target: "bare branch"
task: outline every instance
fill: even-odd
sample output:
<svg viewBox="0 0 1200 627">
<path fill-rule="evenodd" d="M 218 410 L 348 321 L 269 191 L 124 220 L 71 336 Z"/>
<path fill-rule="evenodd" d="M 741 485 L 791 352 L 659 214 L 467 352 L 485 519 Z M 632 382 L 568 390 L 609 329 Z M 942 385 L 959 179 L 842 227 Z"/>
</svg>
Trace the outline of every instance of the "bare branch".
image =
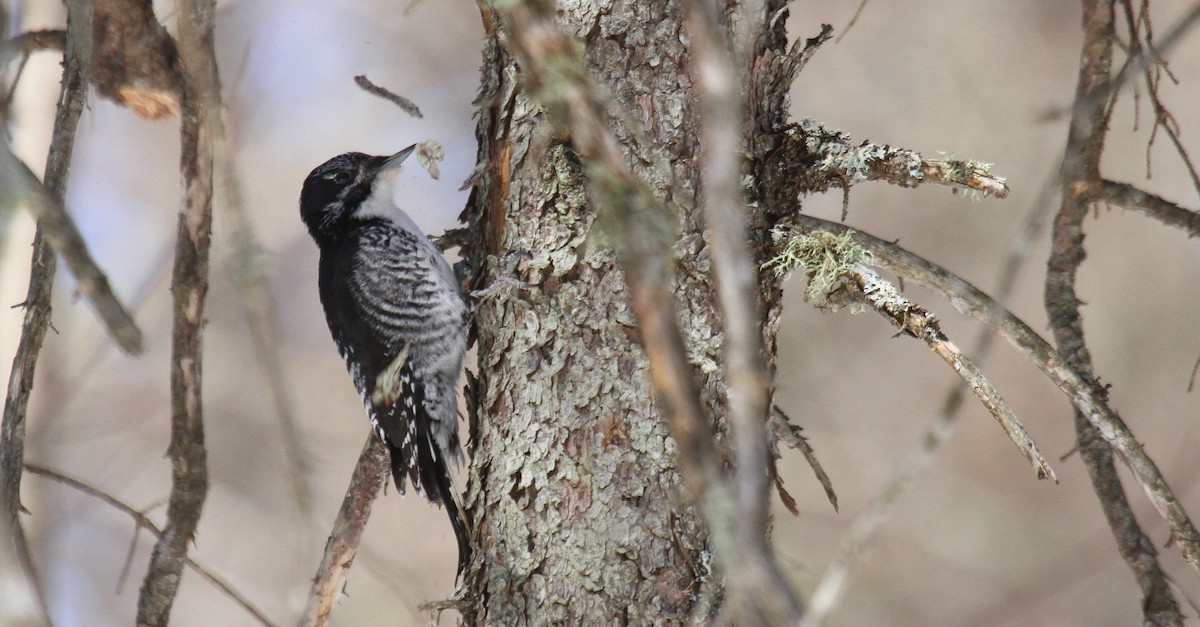
<svg viewBox="0 0 1200 627">
<path fill-rule="evenodd" d="M 769 263 L 781 275 L 801 266 L 809 278 L 809 285 L 805 292 L 806 298 L 820 306 L 836 309 L 854 303 L 863 303 L 885 316 L 903 333 L 923 341 L 962 377 L 1035 469 L 1039 478 L 1057 480 L 1052 470 L 1012 411 L 974 364 L 945 336 L 933 314 L 911 301 L 869 267 L 870 256 L 856 247 L 851 237 L 846 234 L 836 236 L 826 232 L 814 231 L 806 234 L 793 234 L 783 246 L 780 255 Z"/>
<path fill-rule="evenodd" d="M 846 25 L 842 32 L 835 40 L 835 44 L 840 43 L 848 33 L 856 24 L 862 13 L 868 1 L 869 0 L 861 0 L 853 15 Z"/>
<path fill-rule="evenodd" d="M 0 568 L 15 590 L 22 590 L 32 608 L 25 608 L 15 599 L 4 603 L 0 618 L 20 624 L 49 624 L 19 516 L 22 509 L 20 491 L 24 459 L 25 425 L 37 361 L 50 320 L 52 291 L 57 260 L 45 226 L 40 220 L 34 240 L 30 280 L 24 305 L 25 312 L 20 339 L 9 376 L 2 421 L 0 425 L 0 542 L 4 543 L 4 561 Z M 78 122 L 86 99 L 86 83 L 76 47 L 77 42 L 73 40 L 66 43 L 62 84 L 45 172 L 45 186 L 33 179 L 33 183 L 25 187 L 0 182 L 0 207 L 4 210 L 36 193 L 61 200 L 65 192 Z M 0 178 L 27 183 L 26 169 L 10 152 L 5 129 L 0 129 Z M 78 31 L 77 15 L 72 9 L 67 17 Z"/>
<path fill-rule="evenodd" d="M 1171 527 L 1173 538 L 1185 556 L 1200 555 L 1200 535 L 1153 461 L 1120 418 L 1108 405 L 1102 388 L 1087 380 L 1067 364 L 1054 348 L 1023 322 L 974 286 L 950 272 L 902 248 L 846 226 L 798 213 L 793 220 L 804 229 L 828 231 L 837 234 L 850 234 L 858 245 L 869 251 L 882 266 L 939 294 L 961 312 L 983 322 L 999 333 L 1048 377 L 1088 419 L 1125 463 L 1156 509 Z"/>
<path fill-rule="evenodd" d="M 202 510 L 208 487 L 201 395 L 203 311 L 208 285 L 208 268 L 211 233 L 214 147 L 221 137 L 219 82 L 213 45 L 214 0 L 180 0 L 179 47 L 186 78 L 181 131 L 181 172 L 184 184 L 184 206 L 180 215 L 171 293 L 174 301 L 173 340 L 171 376 L 172 405 L 170 457 L 172 462 L 172 487 L 166 527 L 155 549 L 139 596 L 138 625 L 166 626 L 180 580 L 181 571 Z"/>
<path fill-rule="evenodd" d="M 131 517 L 138 528 L 147 530 L 158 539 L 164 534 L 143 512 L 137 510 L 123 501 L 102 490 L 84 482 L 45 467 L 33 464 L 25 464 L 24 469 L 33 474 L 42 476 L 100 500 Z M 257 607 L 222 578 L 187 556 L 186 565 L 248 613 L 261 624 L 269 626 L 273 624 Z"/>
<path fill-rule="evenodd" d="M 36 51 L 52 50 L 61 52 L 65 49 L 66 41 L 66 32 L 61 29 L 42 29 L 44 30 L 28 31 L 10 39 L 0 40 L 0 65 L 8 63 L 18 55 L 26 55 Z"/>
<path fill-rule="evenodd" d="M 964 356 L 954 344 L 943 334 L 935 317 L 925 309 L 909 301 L 893 286 L 873 271 L 860 265 L 851 276 L 853 283 L 866 302 L 889 319 L 906 334 L 926 342 L 932 350 L 946 361 L 972 390 L 1033 466 L 1039 479 L 1048 478 L 1057 483 L 1057 478 L 1029 435 L 1011 410 L 976 365 Z"/>
<path fill-rule="evenodd" d="M 386 482 L 389 472 L 388 455 L 381 439 L 372 431 L 368 436 L 352 475 L 351 481 L 327 542 L 323 556 L 315 577 L 304 613 L 298 624 L 301 627 L 320 627 L 328 624 L 333 607 L 338 595 L 342 591 L 346 575 L 353 562 L 375 499 Z"/>
<path fill-rule="evenodd" d="M 1105 202 L 1118 205 L 1128 210 L 1136 211 L 1170 226 L 1184 230 L 1189 237 L 1200 237 L 1200 212 L 1187 209 L 1163 198 L 1149 193 L 1129 184 L 1102 180 L 1101 199 Z"/>
<path fill-rule="evenodd" d="M 1083 43 L 1075 100 L 1060 175 L 1062 199 L 1054 221 L 1044 289 L 1044 302 L 1057 347 L 1065 364 L 1078 374 L 1083 384 L 1105 401 L 1104 392 L 1097 383 L 1084 336 L 1075 279 L 1084 256 L 1082 224 L 1094 199 L 1088 191 L 1100 181 L 1100 163 L 1111 110 L 1111 72 L 1113 43 L 1116 39 L 1112 1 L 1083 0 Z M 1123 457 L 1171 528 L 1174 541 L 1193 568 L 1200 572 L 1200 535 L 1151 460 L 1114 411 L 1098 416 L 1077 405 L 1076 427 L 1077 444 L 1119 549 L 1142 589 L 1144 620 L 1150 624 L 1183 622 L 1151 542 L 1141 530 L 1121 486 L 1112 459 L 1112 448 Z"/>
<path fill-rule="evenodd" d="M 0 188 L 4 188 L 10 202 L 16 204 L 18 197 L 44 230 L 46 240 L 62 257 L 77 279 L 76 291 L 87 298 L 121 348 L 128 353 L 137 354 L 142 350 L 141 332 L 124 305 L 113 292 L 104 273 L 95 263 L 81 234 L 59 198 L 50 194 L 26 165 L 12 155 L 5 144 L 0 150 Z"/>
</svg>

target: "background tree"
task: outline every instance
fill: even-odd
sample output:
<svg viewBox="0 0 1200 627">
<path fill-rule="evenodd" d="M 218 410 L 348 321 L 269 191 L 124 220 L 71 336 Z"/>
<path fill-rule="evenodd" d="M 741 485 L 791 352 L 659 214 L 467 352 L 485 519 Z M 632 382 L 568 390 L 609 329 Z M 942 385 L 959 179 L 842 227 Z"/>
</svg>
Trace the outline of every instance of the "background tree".
<svg viewBox="0 0 1200 627">
<path fill-rule="evenodd" d="M 1186 506 L 1187 390 L 1194 355 L 1182 324 L 1194 303 L 1195 268 L 1182 238 L 1141 217 L 1106 214 L 1088 226 L 1090 259 L 1078 295 L 1098 312 L 1089 347 L 1102 382 L 1116 382 L 1106 404 L 1070 318 L 1078 223 L 1096 201 L 1166 217 L 1195 233 L 1194 215 L 1162 199 L 1195 200 L 1194 174 L 1163 152 L 1189 124 L 1153 97 L 1162 73 L 1151 51 L 1146 6 L 1083 3 L 1087 40 L 1080 41 L 1078 10 L 1005 2 L 988 21 L 952 2 L 927 15 L 893 14 L 897 7 L 870 3 L 843 44 L 818 50 L 795 89 L 797 109 L 789 118 L 786 24 L 803 51 L 822 23 L 846 24 L 853 7 L 797 4 L 789 21 L 771 5 L 735 7 L 732 23 L 695 5 L 604 6 L 561 14 L 552 29 L 535 4 L 484 8 L 485 73 L 479 104 L 480 164 L 474 171 L 467 109 L 474 88 L 473 53 L 452 62 L 469 78 L 424 93 L 418 75 L 451 76 L 446 40 L 474 40 L 459 30 L 476 9 L 432 29 L 433 11 L 382 19 L 366 6 L 322 13 L 322 8 L 230 5 L 217 13 L 217 51 L 227 86 L 204 387 L 212 491 L 201 522 L 195 560 L 224 574 L 274 621 L 290 622 L 302 603 L 316 555 L 295 555 L 294 546 L 319 546 L 365 430 L 315 304 L 313 251 L 306 246 L 293 206 L 297 180 L 323 158 L 353 148 L 381 152 L 434 135 L 447 146 L 446 179 L 476 182 L 467 214 L 485 282 L 496 271 L 482 257 L 510 248 L 534 255 L 526 276 L 540 288 L 490 302 L 481 316 L 478 451 L 469 496 L 476 503 L 482 552 L 468 579 L 474 618 L 529 615 L 531 594 L 572 596 L 568 605 L 544 603 L 541 618 L 737 608 L 739 582 L 761 561 L 720 559 L 720 534 L 737 541 L 741 520 L 711 507 L 738 476 L 688 444 L 710 440 L 666 437 L 710 417 L 721 434 L 739 417 L 766 417 L 753 380 L 726 379 L 721 369 L 731 347 L 751 346 L 759 334 L 775 364 L 776 402 L 804 426 L 840 490 L 841 515 L 823 506 L 822 488 L 786 453 L 779 465 L 803 516 L 775 517 L 783 577 L 813 593 L 813 612 L 829 611 L 831 580 L 817 576 L 829 559 L 841 573 L 837 539 L 880 485 L 909 476 L 892 470 L 936 412 L 940 393 L 955 378 L 915 342 L 883 342 L 891 331 L 868 316 L 813 316 L 777 275 L 760 272 L 764 323 L 751 334 L 725 336 L 712 282 L 723 261 L 719 236 L 739 229 L 702 229 L 724 214 L 749 219 L 754 267 L 778 256 L 770 227 L 840 217 L 842 195 L 796 196 L 859 181 L 860 175 L 903 183 L 914 165 L 928 181 L 962 174 L 938 149 L 998 163 L 1014 192 L 977 206 L 930 188 L 859 187 L 849 196 L 849 221 L 987 285 L 1047 177 L 1057 179 L 1065 139 L 1064 197 L 1052 238 L 1035 232 L 1033 257 L 1054 253 L 1046 294 L 1055 336 L 1071 367 L 1026 336 L 1023 353 L 1039 359 L 1054 384 L 1067 389 L 1086 418 L 1118 404 Z M 1175 613 L 1152 547 L 1176 539 L 1160 559 L 1184 590 L 1193 589 L 1188 532 L 1171 500 L 1132 492 L 1123 514 L 1104 450 L 1082 429 L 1081 456 L 1106 488 L 1105 511 L 1137 576 L 1142 600 L 1113 556 L 1075 460 L 1052 464 L 1063 485 L 1053 489 L 1034 480 L 983 412 L 936 461 L 931 478 L 875 542 L 886 558 L 855 577 L 837 617 L 848 622 L 1012 621 L 1097 617 L 1170 622 Z M 153 287 L 173 246 L 171 168 L 114 179 L 113 152 L 145 138 L 137 160 L 178 145 L 169 127 L 150 126 L 96 99 L 83 115 L 83 150 L 66 201 L 117 293 L 134 304 L 149 354 L 137 361 L 119 357 L 85 307 L 59 307 L 41 360 L 25 458 L 85 478 L 140 509 L 167 495 L 164 290 Z M 24 518 L 51 611 L 61 622 L 111 607 L 114 616 L 132 617 L 130 594 L 87 582 L 119 580 L 129 518 L 27 474 L 22 501 L 33 513 Z M 394 622 L 385 580 L 418 617 L 417 603 L 449 594 L 453 559 L 425 540 L 445 525 L 418 500 L 379 500 L 336 618 L 357 624 Z M 1075 438 L 1062 419 L 1071 407 L 1018 352 L 984 367 L 1053 460 Z M 668 333 L 644 332 L 667 303 L 654 289 L 674 291 L 700 402 L 663 394 L 655 405 L 643 374 L 671 350 Z M 910 297 L 941 315 L 950 338 L 966 337 L 966 324 L 943 311 L 935 277 L 884 245 L 860 238 L 877 261 L 908 279 Z M 1135 60 L 1120 79 L 1141 87 L 1141 111 L 1153 111 L 1155 179 L 1145 183 L 1146 118 L 1139 136 L 1127 130 L 1134 120 L 1128 89 L 1106 91 L 1110 46 L 1118 37 Z M 1198 72 L 1183 34 L 1197 10 L 1155 6 L 1159 49 L 1184 83 Z M 192 576 L 185 577 L 172 615 L 183 624 L 233 607 Z M 449 186 L 410 180 L 412 206 L 447 208 L 441 222 L 418 215 L 432 233 L 449 224 L 464 202 Z M 415 100 L 430 117 L 414 121 L 360 92 L 347 79 L 364 72 Z M 1039 281 L 1021 274 L 1011 308 L 1041 330 Z M 873 153 L 889 167 L 852 169 L 862 137 L 923 150 Z M 922 309 L 891 312 L 936 351 L 956 359 L 931 332 Z M 730 68 L 753 102 L 743 127 L 728 123 L 738 92 L 717 80 Z M 53 61 L 27 66 L 21 96 L 59 77 Z M 653 264 L 654 233 L 667 233 L 681 272 Z M 330 39 L 331 25 L 375 28 L 348 49 Z M 870 278 L 857 265 L 828 303 L 852 296 Z M 314 27 L 304 46 L 281 45 L 282 23 Z M 729 568 L 730 599 L 723 599 L 703 546 Z M 705 160 L 748 138 L 748 162 Z M 1134 459 L 1126 479 L 1155 489 L 1152 469 Z M 812 124 L 785 127 L 809 114 L 854 136 L 849 142 Z M 382 56 L 376 42 L 414 41 L 417 53 Z M 38 103 L 19 105 L 16 128 L 29 133 Z M 707 538 L 690 498 L 713 499 L 703 513 L 717 534 Z M 14 142 L 26 164 L 47 135 Z M 1102 428 L 1122 464 L 1137 452 Z M 741 190 L 751 209 L 741 214 L 703 212 L 730 207 Z M 106 212 L 104 199 L 122 189 L 138 190 Z M 370 120 L 389 130 L 375 135 L 344 120 Z M 739 493 L 754 497 L 735 511 L 753 511 L 765 485 Z M 676 441 L 685 472 L 679 479 L 668 454 Z M 558 33 L 581 37 L 583 49 L 561 44 Z M 135 545 L 134 566 L 148 560 L 148 546 Z M 722 55 L 722 41 L 754 43 Z M 1000 191 L 992 179 L 970 182 L 976 189 Z M 443 195 L 418 199 L 413 189 L 436 188 Z M 1104 180 L 1137 182 L 1158 196 Z M 279 67 L 306 69 L 293 83 Z M 150 507 L 147 515 L 161 525 L 163 513 Z"/>
</svg>

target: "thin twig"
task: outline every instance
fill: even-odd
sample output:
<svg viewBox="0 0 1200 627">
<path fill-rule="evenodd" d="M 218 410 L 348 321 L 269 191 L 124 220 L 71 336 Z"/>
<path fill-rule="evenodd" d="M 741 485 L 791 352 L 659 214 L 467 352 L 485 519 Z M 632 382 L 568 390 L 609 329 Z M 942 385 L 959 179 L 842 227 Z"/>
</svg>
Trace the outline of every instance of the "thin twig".
<svg viewBox="0 0 1200 627">
<path fill-rule="evenodd" d="M 923 341 L 938 355 L 946 361 L 972 390 L 1035 469 L 1038 479 L 1048 478 L 1057 483 L 1057 478 L 1029 435 L 1003 399 L 973 362 L 966 358 L 941 330 L 937 320 L 928 310 L 911 302 L 894 287 L 871 269 L 860 264 L 850 274 L 851 283 L 866 303 L 885 316 L 906 334 Z"/>
<path fill-rule="evenodd" d="M 835 40 L 835 44 L 840 44 L 848 33 L 856 24 L 865 7 L 869 0 L 861 0 L 849 22 L 846 25 L 843 30 Z"/>
<path fill-rule="evenodd" d="M 1161 197 L 1144 191 L 1130 184 L 1104 180 L 1101 184 L 1101 196 L 1098 200 L 1120 206 L 1128 210 L 1136 211 L 1170 226 L 1184 230 L 1189 237 L 1200 237 L 1200 212 L 1187 209 Z"/>
<path fill-rule="evenodd" d="M 792 423 L 786 414 L 777 406 L 773 406 L 770 426 L 776 438 L 792 448 L 800 450 L 805 458 L 835 511 L 839 511 L 838 498 L 831 480 L 820 463 L 812 447 L 801 433 L 801 427 Z M 795 508 L 789 507 L 789 511 Z M 798 512 L 792 511 L 793 515 Z"/>
<path fill-rule="evenodd" d="M 138 625 L 167 625 L 190 541 L 194 536 L 208 488 L 201 394 L 203 313 L 208 284 L 208 266 L 211 237 L 214 149 L 222 137 L 219 83 L 213 43 L 214 0 L 180 0 L 179 53 L 185 73 L 181 141 L 181 172 L 184 184 L 184 205 L 180 215 L 172 287 L 174 306 L 171 382 L 172 404 L 170 457 L 172 462 L 172 487 L 164 533 L 155 547 L 139 598 Z"/>
<path fill-rule="evenodd" d="M 896 245 L 843 225 L 802 214 L 794 215 L 795 223 L 805 229 L 827 231 L 837 234 L 850 234 L 858 245 L 869 251 L 880 264 L 898 275 L 933 290 L 961 312 L 983 322 L 995 330 L 1045 374 L 1089 420 L 1119 455 L 1161 516 L 1170 524 L 1174 541 L 1185 556 L 1200 556 L 1200 535 L 1155 464 L 1121 419 L 1108 405 L 1102 389 L 1087 380 L 1067 364 L 1054 348 L 1022 321 L 968 282 L 948 271 Z"/>
<path fill-rule="evenodd" d="M 417 105 L 410 100 L 370 81 L 365 75 L 359 75 L 354 77 L 355 83 L 361 88 L 371 94 L 378 96 L 395 104 L 407 113 L 419 119 L 424 118 Z"/>
<path fill-rule="evenodd" d="M 20 489 L 24 458 L 25 424 L 37 361 L 50 320 L 52 288 L 55 274 L 56 258 L 44 226 L 39 222 L 33 245 L 30 280 L 24 305 L 25 313 L 21 335 L 9 376 L 3 416 L 0 426 L 0 525 L 6 549 L 11 548 L 12 566 L 20 569 L 13 581 L 14 588 L 23 587 L 31 606 L 28 617 L 15 616 L 23 608 L 16 598 L 5 602 L 0 617 L 23 622 L 30 617 L 35 623 L 48 624 L 46 607 L 39 588 L 28 546 L 19 518 L 21 507 Z M 36 192 L 61 200 L 65 193 L 78 122 L 86 100 L 86 81 L 83 65 L 78 56 L 78 41 L 73 38 L 65 43 L 62 84 L 45 171 L 45 182 L 26 188 L 26 195 Z M 14 170 L 25 167 L 11 154 L 6 137 L 0 139 L 0 176 L 6 179 L 20 177 Z M 6 210 L 23 196 L 15 188 L 5 185 L 0 191 L 0 210 Z M 70 5 L 68 19 L 74 35 L 81 30 L 74 5 Z"/>
<path fill-rule="evenodd" d="M 368 436 L 356 465 L 347 491 L 334 523 L 312 586 L 303 616 L 297 624 L 301 627 L 322 627 L 328 624 L 334 604 L 343 588 L 346 575 L 353 562 L 374 501 L 387 480 L 389 472 L 388 455 L 381 439 L 372 432 Z"/>
<path fill-rule="evenodd" d="M 163 533 L 145 514 L 105 491 L 79 480 L 42 466 L 26 463 L 24 469 L 33 474 L 42 476 L 100 500 L 131 517 L 135 521 L 137 529 L 145 529 L 157 538 L 161 538 Z M 248 613 L 261 624 L 269 626 L 274 624 L 256 606 L 221 577 L 195 561 L 189 557 L 185 557 L 186 565 Z"/>
</svg>

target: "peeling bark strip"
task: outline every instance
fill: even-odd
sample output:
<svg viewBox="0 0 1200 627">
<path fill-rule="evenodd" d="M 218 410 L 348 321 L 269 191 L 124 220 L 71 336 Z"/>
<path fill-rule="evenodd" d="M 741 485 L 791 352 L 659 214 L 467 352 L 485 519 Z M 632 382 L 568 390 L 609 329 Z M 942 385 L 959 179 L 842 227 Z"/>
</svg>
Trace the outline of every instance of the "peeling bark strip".
<svg viewBox="0 0 1200 627">
<path fill-rule="evenodd" d="M 221 136 L 219 84 L 213 44 L 214 0 L 181 0 L 179 34 L 181 55 L 187 77 L 181 132 L 181 172 L 184 185 L 184 206 L 180 214 L 172 282 L 174 309 L 171 378 L 172 401 L 171 442 L 168 451 L 172 464 L 172 487 L 164 532 L 155 547 L 139 598 L 137 619 L 138 625 L 166 626 L 186 561 L 187 548 L 194 536 L 208 488 L 201 396 L 203 311 L 207 291 L 212 209 L 214 144 Z"/>
</svg>

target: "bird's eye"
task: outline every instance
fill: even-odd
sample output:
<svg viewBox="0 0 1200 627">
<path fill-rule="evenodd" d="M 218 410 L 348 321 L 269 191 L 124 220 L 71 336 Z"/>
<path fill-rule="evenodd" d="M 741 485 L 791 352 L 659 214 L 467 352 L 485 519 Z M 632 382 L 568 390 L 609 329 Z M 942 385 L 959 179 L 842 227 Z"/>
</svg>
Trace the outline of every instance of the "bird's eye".
<svg viewBox="0 0 1200 627">
<path fill-rule="evenodd" d="M 349 172 L 343 171 L 338 171 L 330 176 L 330 177 L 335 183 L 340 185 L 344 185 L 350 182 L 351 176 Z"/>
</svg>

